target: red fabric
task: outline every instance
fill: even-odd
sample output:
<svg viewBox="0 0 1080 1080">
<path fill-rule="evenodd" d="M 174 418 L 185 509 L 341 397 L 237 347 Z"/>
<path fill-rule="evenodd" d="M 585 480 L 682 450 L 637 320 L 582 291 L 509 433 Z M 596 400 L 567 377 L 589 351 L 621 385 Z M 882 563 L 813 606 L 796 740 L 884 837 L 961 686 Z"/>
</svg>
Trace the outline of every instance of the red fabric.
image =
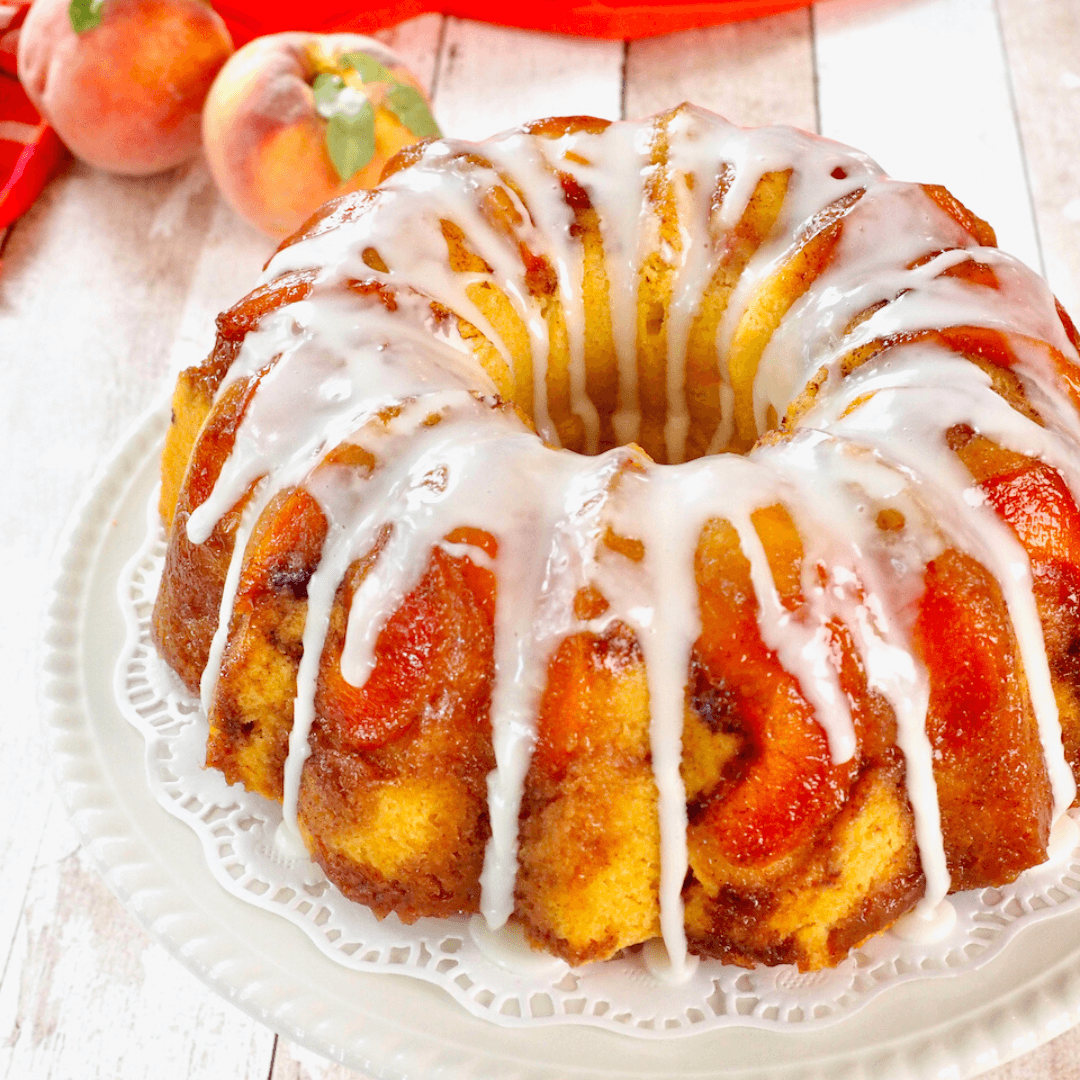
<svg viewBox="0 0 1080 1080">
<path fill-rule="evenodd" d="M 659 0 L 647 4 L 634 0 L 530 0 L 526 4 L 492 0 L 351 0 L 313 0 L 299 12 L 293 1 L 269 0 L 256 4 L 246 0 L 215 0 L 214 6 L 227 23 L 237 45 L 264 34 L 299 29 L 319 31 L 348 30 L 369 33 L 429 11 L 510 26 L 605 39 L 639 38 L 742 19 L 759 17 L 804 6 L 811 0 L 712 0 L 708 2 L 675 2 Z"/>
<path fill-rule="evenodd" d="M 24 20 L 30 5 L 30 0 L 3 0 L 0 10 L 0 73 L 6 73 L 12 76 L 16 76 L 16 54 L 19 28 Z"/>
<path fill-rule="evenodd" d="M 18 31 L 30 4 L 17 3 L 10 10 L 0 9 L 0 230 L 4 229 L 29 208 L 45 185 L 64 155 L 64 148 L 56 134 L 42 119 L 27 97 L 16 77 L 16 52 Z"/>
<path fill-rule="evenodd" d="M 29 208 L 43 189 L 64 156 L 65 149 L 53 130 L 38 118 L 37 124 L 17 133 L 18 137 L 10 138 L 4 121 L 0 119 L 0 229 L 4 229 Z M 10 84 L 21 93 L 21 88 L 16 81 L 5 75 L 0 75 L 0 84 Z M 5 93 L 8 88 L 0 87 Z"/>
</svg>

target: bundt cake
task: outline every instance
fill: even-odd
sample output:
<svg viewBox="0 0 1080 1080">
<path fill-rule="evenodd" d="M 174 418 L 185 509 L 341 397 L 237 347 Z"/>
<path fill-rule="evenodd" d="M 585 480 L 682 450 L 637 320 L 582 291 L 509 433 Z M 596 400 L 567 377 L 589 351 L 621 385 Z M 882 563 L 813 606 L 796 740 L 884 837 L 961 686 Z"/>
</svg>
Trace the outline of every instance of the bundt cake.
<svg viewBox="0 0 1080 1080">
<path fill-rule="evenodd" d="M 641 123 L 551 118 L 478 144 L 433 141 L 402 152 L 377 188 L 329 203 L 272 257 L 261 285 L 220 319 L 210 359 L 180 376 L 163 461 L 161 511 L 170 539 L 153 621 L 156 646 L 209 713 L 208 766 L 283 804 L 284 819 L 347 897 L 403 920 L 481 911 L 493 928 L 514 919 L 533 944 L 580 964 L 661 935 L 674 963 L 689 953 L 740 964 L 831 965 L 907 911 L 932 912 L 949 891 L 1001 884 L 1045 859 L 1050 825 L 1072 805 L 1080 753 L 1080 387 L 1077 332 L 1040 277 L 996 249 L 993 231 L 941 187 L 892 181 L 864 154 L 791 128 L 741 129 L 686 105 Z"/>
</svg>

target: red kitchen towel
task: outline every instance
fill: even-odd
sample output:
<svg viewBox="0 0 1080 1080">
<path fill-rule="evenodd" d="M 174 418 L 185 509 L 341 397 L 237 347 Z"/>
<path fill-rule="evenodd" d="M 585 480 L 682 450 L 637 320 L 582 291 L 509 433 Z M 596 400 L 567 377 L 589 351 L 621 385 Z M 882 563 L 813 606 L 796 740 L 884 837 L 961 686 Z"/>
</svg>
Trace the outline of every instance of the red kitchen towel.
<svg viewBox="0 0 1080 1080">
<path fill-rule="evenodd" d="M 701 0 L 694 2 L 659 0 L 643 3 L 636 0 L 532 0 L 524 4 L 502 0 L 312 0 L 299 15 L 294 0 L 265 0 L 257 5 L 249 0 L 215 0 L 214 6 L 228 24 L 237 46 L 256 36 L 286 30 L 302 29 L 318 31 L 349 30 L 369 33 L 429 11 L 510 26 L 590 37 L 613 39 L 639 38 L 777 13 L 808 5 L 811 0 Z"/>
<path fill-rule="evenodd" d="M 64 149 L 56 134 L 42 119 L 27 97 L 16 77 L 16 48 L 18 32 L 30 4 L 21 3 L 0 3 L 0 230 L 6 228 L 32 204 L 63 157 Z"/>
</svg>

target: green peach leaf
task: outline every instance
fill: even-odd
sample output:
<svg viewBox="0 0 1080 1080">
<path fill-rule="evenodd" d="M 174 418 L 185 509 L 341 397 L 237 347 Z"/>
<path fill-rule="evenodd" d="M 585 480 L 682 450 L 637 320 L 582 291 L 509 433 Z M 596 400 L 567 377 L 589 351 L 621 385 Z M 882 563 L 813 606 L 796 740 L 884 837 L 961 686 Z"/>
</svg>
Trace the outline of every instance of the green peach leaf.
<svg viewBox="0 0 1080 1080">
<path fill-rule="evenodd" d="M 393 76 L 389 69 L 369 55 L 362 52 L 350 52 L 340 55 L 340 61 L 359 73 L 362 82 L 393 82 Z"/>
<path fill-rule="evenodd" d="M 371 161 L 375 152 L 374 110 L 369 101 L 364 103 L 359 112 L 354 117 L 337 114 L 330 116 L 327 128 L 327 146 L 332 163 L 341 181 L 346 183 Z"/>
<path fill-rule="evenodd" d="M 316 77 L 312 86 L 317 111 L 320 116 L 328 119 L 336 113 L 339 95 L 345 86 L 344 80 L 336 74 L 322 73 Z"/>
<path fill-rule="evenodd" d="M 73 30 L 78 34 L 94 29 L 100 24 L 102 17 L 102 9 L 104 0 L 71 0 L 68 10 L 69 19 Z"/>
<path fill-rule="evenodd" d="M 441 137 L 441 132 L 423 95 L 414 87 L 401 83 L 396 83 L 388 90 L 385 103 L 387 107 L 410 132 L 420 138 L 431 137 Z"/>
</svg>

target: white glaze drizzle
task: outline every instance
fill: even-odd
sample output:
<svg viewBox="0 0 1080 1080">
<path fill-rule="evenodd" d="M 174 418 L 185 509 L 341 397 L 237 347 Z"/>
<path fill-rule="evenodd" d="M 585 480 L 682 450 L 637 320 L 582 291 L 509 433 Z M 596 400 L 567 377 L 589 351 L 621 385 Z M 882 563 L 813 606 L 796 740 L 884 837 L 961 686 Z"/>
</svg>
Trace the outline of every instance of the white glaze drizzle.
<svg viewBox="0 0 1080 1080">
<path fill-rule="evenodd" d="M 595 454 L 599 448 L 600 425 L 597 410 L 588 395 L 585 350 L 584 266 L 581 245 L 573 236 L 574 214 L 566 202 L 556 169 L 559 142 L 555 141 L 552 154 L 546 151 L 546 141 L 512 134 L 489 145 L 492 160 L 501 174 L 520 179 L 529 196 L 527 211 L 535 228 L 528 238 L 535 255 L 546 255 L 556 273 L 558 289 L 567 335 L 571 408 L 583 425 L 585 453 Z M 534 381 L 546 374 L 546 357 L 533 354 Z"/>
<path fill-rule="evenodd" d="M 584 138 L 578 135 L 566 139 L 567 148 L 589 162 L 586 166 L 564 157 L 563 164 L 586 191 L 598 215 L 608 280 L 608 298 L 614 347 L 618 364 L 618 397 L 612 421 L 616 441 L 624 445 L 638 439 L 641 428 L 641 406 L 638 395 L 637 338 L 639 271 L 646 253 L 655 248 L 658 225 L 653 208 L 645 195 L 652 145 L 652 132 L 648 125 L 613 124 L 600 135 Z"/>
<path fill-rule="evenodd" d="M 663 435 L 668 463 L 676 464 L 685 460 L 690 423 L 686 391 L 686 353 L 694 318 L 699 313 L 701 301 L 716 269 L 720 249 L 711 231 L 712 204 L 726 163 L 719 159 L 707 131 L 700 131 L 699 114 L 688 111 L 678 114 L 669 126 L 671 142 L 669 156 L 672 181 L 681 204 L 678 216 L 682 238 L 682 261 L 675 280 L 666 318 L 666 363 L 667 418 Z"/>
<path fill-rule="evenodd" d="M 227 643 L 243 562 L 243 557 L 253 530 L 272 496 L 272 490 L 266 483 L 256 487 L 248 504 L 244 507 L 237 527 L 223 590 L 218 620 L 208 654 L 207 662 L 200 679 L 200 700 L 203 708 L 209 715 L 219 679 L 221 662 Z"/>
<path fill-rule="evenodd" d="M 1054 823 L 1048 843 L 1048 855 L 1047 862 L 1061 864 L 1072 858 L 1080 841 L 1080 827 L 1072 813 L 1062 816 Z"/>
<path fill-rule="evenodd" d="M 921 944 L 929 944 L 945 939 L 956 924 L 956 910 L 952 903 L 947 900 L 943 900 L 932 909 L 917 908 L 905 914 L 891 928 L 891 932 L 903 940 Z"/>
<path fill-rule="evenodd" d="M 700 110 L 685 108 L 667 125 L 667 176 L 677 198 L 681 248 L 661 253 L 675 270 L 667 333 L 665 449 L 675 463 L 684 457 L 689 423 L 684 386 L 686 344 L 728 232 L 738 224 L 764 174 L 789 171 L 786 199 L 774 231 L 751 257 L 729 301 L 716 337 L 723 410 L 712 446 L 727 446 L 734 422 L 726 357 L 753 300 L 798 248 L 816 216 L 839 199 L 854 194 L 832 262 L 788 312 L 766 348 L 754 382 L 754 414 L 761 431 L 770 406 L 781 416 L 823 367 L 827 385 L 788 438 L 739 458 L 727 455 L 658 466 L 634 446 L 587 458 L 548 448 L 494 398 L 494 386 L 460 336 L 432 317 L 432 301 L 472 323 L 512 365 L 509 351 L 467 292 L 487 282 L 501 290 L 528 329 L 535 423 L 548 443 L 558 442 L 546 401 L 547 322 L 526 281 L 518 244 L 547 259 L 556 276 L 568 341 L 571 405 L 590 451 L 599 445 L 599 421 L 586 384 L 582 254 L 556 173 L 568 172 L 591 198 L 604 244 L 618 382 L 614 435 L 625 444 L 641 433 L 637 364 L 638 279 L 644 257 L 657 248 L 659 221 L 646 193 L 666 167 L 653 161 L 656 133 L 648 123 L 542 138 L 511 133 L 479 147 L 437 142 L 409 169 L 390 178 L 351 224 L 286 248 L 271 262 L 267 276 L 316 267 L 319 299 L 282 307 L 249 336 L 225 384 L 245 374 L 264 374 L 212 496 L 190 517 L 189 536 L 197 543 L 260 477 L 253 517 L 275 491 L 300 483 L 320 502 L 330 526 L 321 561 L 308 586 L 308 614 L 285 781 L 285 818 L 294 832 L 321 655 L 337 586 L 354 560 L 383 545 L 352 602 L 341 670 L 356 685 L 370 674 L 379 631 L 422 575 L 433 546 L 496 570 L 495 671 L 491 711 L 496 768 L 489 779 L 492 836 L 484 866 L 482 908 L 489 926 L 500 927 L 512 913 L 519 809 L 548 659 L 567 634 L 622 623 L 634 630 L 646 661 L 661 844 L 660 917 L 666 950 L 676 971 L 686 958 L 681 891 L 687 867 L 685 794 L 680 773 L 682 723 L 691 654 L 701 628 L 693 566 L 700 533 L 711 518 L 730 521 L 750 566 L 762 637 L 796 679 L 824 731 L 834 763 L 847 761 L 857 749 L 851 712 L 830 654 L 829 625 L 839 618 L 852 635 L 869 683 L 893 705 L 926 885 L 920 915 L 935 912 L 950 888 L 925 720 L 929 692 L 926 672 L 911 653 L 909 619 L 926 563 L 950 543 L 975 556 L 998 579 L 1015 627 L 1059 817 L 1076 792 L 1064 755 L 1027 558 L 1009 529 L 987 507 L 943 439 L 947 427 L 964 422 L 1010 449 L 1046 460 L 1080 493 L 1074 450 L 1080 426 L 1041 340 L 1076 362 L 1045 285 L 1013 259 L 975 244 L 919 187 L 889 181 L 865 155 L 788 128 L 740 130 Z M 1010 334 L 1024 386 L 1048 425 L 1041 428 L 1008 406 L 977 367 L 926 341 L 893 349 L 842 380 L 839 362 L 854 347 L 883 337 L 955 324 L 990 327 Z M 795 612 L 782 604 L 751 515 L 778 502 L 790 512 L 805 543 L 802 600 Z M 457 273 L 447 266 L 441 220 L 458 224 L 491 273 Z M 369 475 L 322 462 L 342 439 L 364 446 L 377 460 Z M 603 618 L 582 625 L 573 614 L 573 596 L 584 585 L 597 585 L 610 605 Z M 993 267 L 1000 288 L 991 290 L 941 274 L 969 258 Z M 461 525 L 486 530 L 498 540 L 497 556 L 445 539 Z M 644 542 L 645 558 L 637 564 L 602 545 L 606 527 Z M 375 281 L 394 294 L 396 311 L 346 293 L 349 280 Z M 498 187 L 521 224 L 497 229 L 484 206 Z M 900 537 L 884 538 L 874 516 L 881 505 L 899 509 L 909 524 Z M 233 599 L 225 596 L 215 650 L 223 648 Z M 852 319 L 878 301 L 885 305 L 850 331 Z M 363 258 L 370 247 L 387 267 L 374 271 Z M 723 173 L 727 187 L 720 207 L 712 206 Z"/>
</svg>

